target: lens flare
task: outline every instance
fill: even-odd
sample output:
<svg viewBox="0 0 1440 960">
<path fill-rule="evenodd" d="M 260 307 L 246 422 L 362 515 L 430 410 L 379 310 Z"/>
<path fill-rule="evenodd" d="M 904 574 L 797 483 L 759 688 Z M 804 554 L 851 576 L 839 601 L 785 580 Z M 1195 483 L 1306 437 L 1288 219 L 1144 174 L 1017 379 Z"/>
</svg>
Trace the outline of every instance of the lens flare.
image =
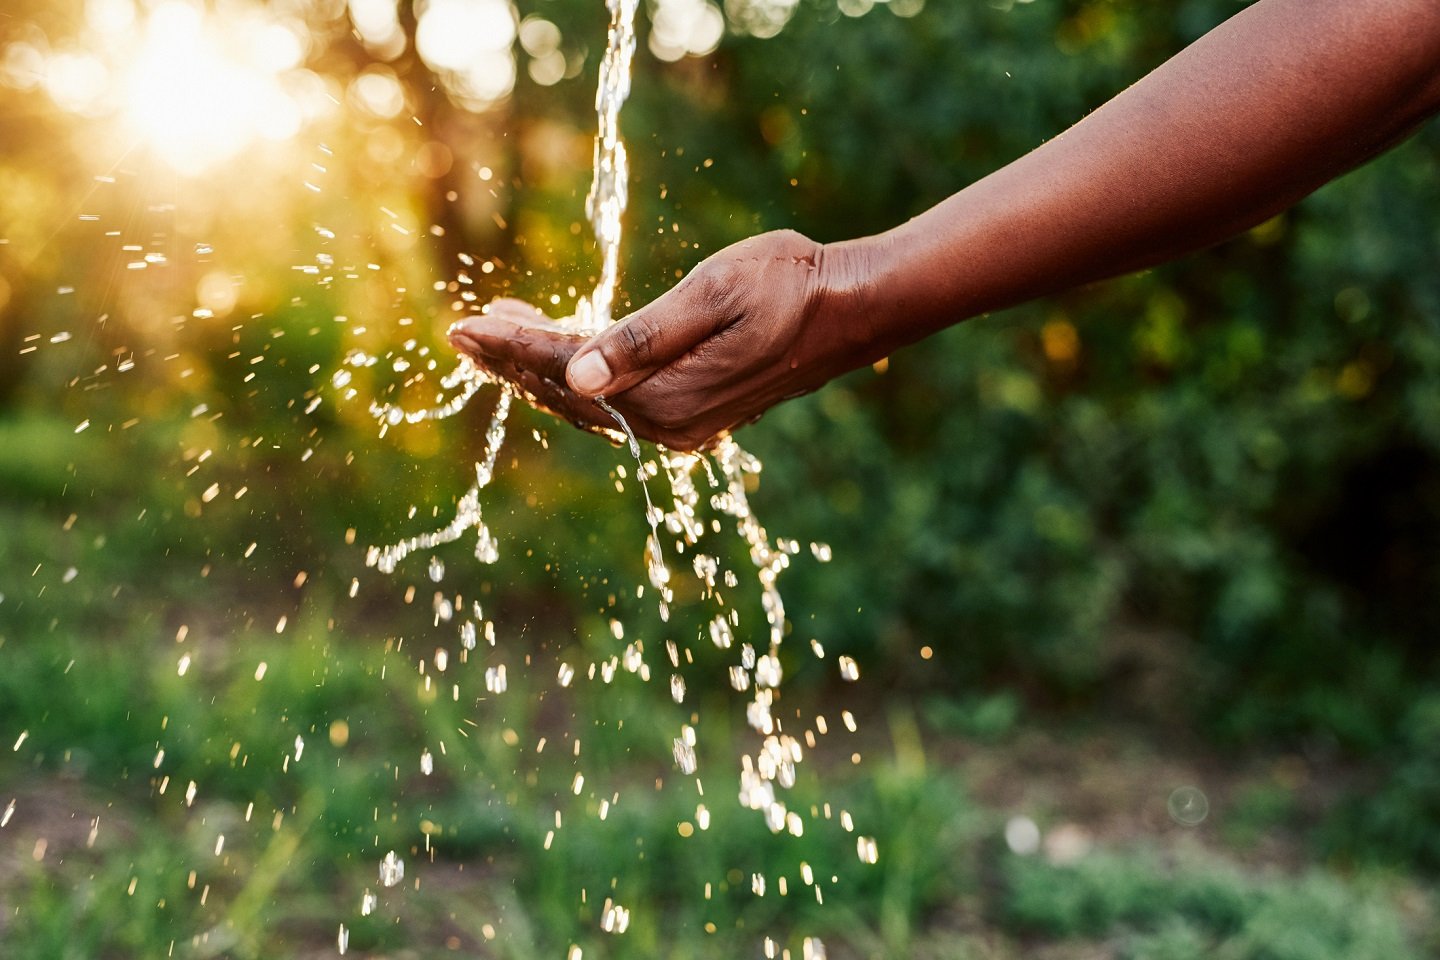
<svg viewBox="0 0 1440 960">
<path fill-rule="evenodd" d="M 284 75 L 298 67 L 305 54 L 305 37 L 283 23 L 265 19 L 259 12 L 229 17 L 174 0 L 155 6 L 144 21 L 136 52 L 122 79 L 122 117 L 128 131 L 179 172 L 196 175 L 235 155 L 257 140 L 284 141 L 299 133 L 306 113 L 285 88 Z"/>
</svg>

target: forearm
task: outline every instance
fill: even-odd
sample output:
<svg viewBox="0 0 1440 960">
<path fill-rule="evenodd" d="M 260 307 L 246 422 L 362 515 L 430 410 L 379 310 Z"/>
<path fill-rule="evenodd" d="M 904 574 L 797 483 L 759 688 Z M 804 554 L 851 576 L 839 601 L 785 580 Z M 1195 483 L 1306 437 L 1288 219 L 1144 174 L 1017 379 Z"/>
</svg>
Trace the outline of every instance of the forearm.
<svg viewBox="0 0 1440 960">
<path fill-rule="evenodd" d="M 1058 138 L 892 231 L 877 237 L 827 246 L 825 253 L 837 302 L 853 307 L 854 335 L 880 354 L 970 316 L 1155 264 L 1220 241 L 1262 221 L 1396 142 L 1440 108 L 1440 3 L 1435 0 L 1261 0 L 1200 40 Z"/>
</svg>

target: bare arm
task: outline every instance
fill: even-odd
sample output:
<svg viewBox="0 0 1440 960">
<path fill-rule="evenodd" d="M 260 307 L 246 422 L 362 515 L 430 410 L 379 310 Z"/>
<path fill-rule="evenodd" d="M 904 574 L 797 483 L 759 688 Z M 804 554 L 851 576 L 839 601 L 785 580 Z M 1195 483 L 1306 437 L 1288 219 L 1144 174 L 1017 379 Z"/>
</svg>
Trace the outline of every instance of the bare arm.
<svg viewBox="0 0 1440 960">
<path fill-rule="evenodd" d="M 1435 0 L 1258 0 L 1062 135 L 899 227 L 877 236 L 822 246 L 788 230 L 756 237 L 718 252 L 657 300 L 586 344 L 533 331 L 534 314 L 512 300 L 456 328 L 455 345 L 523 385 L 539 401 L 580 423 L 607 423 L 587 398 L 605 394 L 644 435 L 677 448 L 690 449 L 792 397 L 967 317 L 1175 258 L 1229 237 L 1267 218 L 1401 139 L 1440 108 L 1440 3 Z"/>
</svg>

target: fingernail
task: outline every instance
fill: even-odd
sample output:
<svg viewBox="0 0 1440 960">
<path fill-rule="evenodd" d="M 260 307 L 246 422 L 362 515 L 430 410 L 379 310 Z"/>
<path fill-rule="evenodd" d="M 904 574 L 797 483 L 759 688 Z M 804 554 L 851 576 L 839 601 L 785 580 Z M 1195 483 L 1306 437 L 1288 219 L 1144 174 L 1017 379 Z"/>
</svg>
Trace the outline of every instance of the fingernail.
<svg viewBox="0 0 1440 960">
<path fill-rule="evenodd" d="M 447 333 L 451 335 L 458 334 L 466 334 L 471 332 L 474 327 L 478 325 L 477 318 L 470 317 L 455 322 L 448 328 Z"/>
<path fill-rule="evenodd" d="M 476 342 L 473 332 L 463 323 L 454 323 L 447 331 L 447 338 L 451 345 L 457 347 L 473 347 Z"/>
<path fill-rule="evenodd" d="M 571 386 L 578 392 L 589 395 L 599 394 L 608 386 L 612 378 L 612 373 L 602 354 L 596 349 L 574 358 L 567 369 L 567 378 Z"/>
</svg>

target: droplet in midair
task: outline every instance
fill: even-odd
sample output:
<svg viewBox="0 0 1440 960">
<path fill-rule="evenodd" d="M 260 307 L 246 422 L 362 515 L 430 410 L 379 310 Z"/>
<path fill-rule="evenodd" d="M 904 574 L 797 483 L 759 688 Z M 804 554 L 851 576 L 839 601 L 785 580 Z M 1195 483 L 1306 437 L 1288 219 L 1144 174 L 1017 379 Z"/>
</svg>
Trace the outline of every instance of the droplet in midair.
<svg viewBox="0 0 1440 960">
<path fill-rule="evenodd" d="M 383 886 L 388 888 L 396 886 L 404 879 L 405 871 L 404 861 L 392 850 L 386 854 L 379 867 L 379 881 Z"/>
</svg>

